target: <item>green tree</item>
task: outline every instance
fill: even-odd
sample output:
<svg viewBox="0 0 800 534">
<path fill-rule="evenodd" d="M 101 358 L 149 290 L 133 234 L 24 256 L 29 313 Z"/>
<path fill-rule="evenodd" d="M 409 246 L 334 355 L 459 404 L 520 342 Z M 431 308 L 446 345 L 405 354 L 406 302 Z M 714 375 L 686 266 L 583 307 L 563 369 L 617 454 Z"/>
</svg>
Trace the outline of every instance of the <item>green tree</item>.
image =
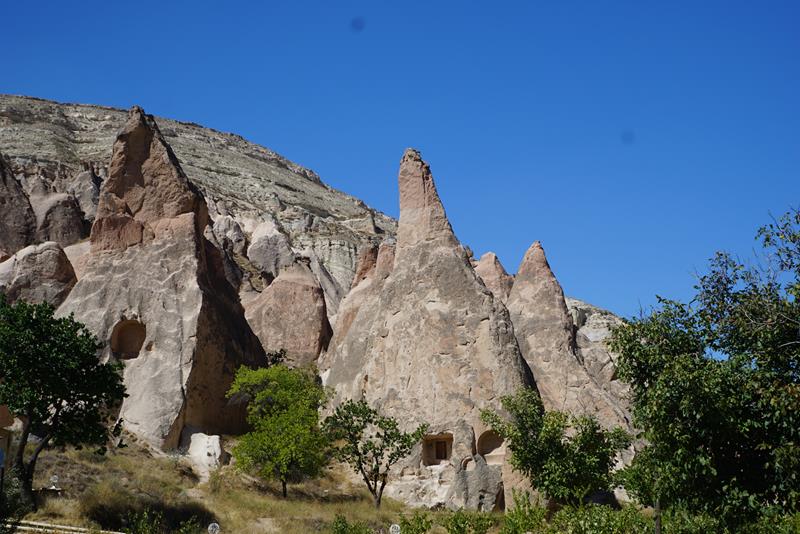
<svg viewBox="0 0 800 534">
<path fill-rule="evenodd" d="M 587 416 L 572 417 L 557 411 L 545 412 L 539 394 L 534 389 L 522 388 L 514 395 L 501 398 L 502 407 L 510 415 L 508 419 L 493 411 L 485 410 L 481 413 L 482 420 L 505 440 L 511 451 L 510 464 L 529 479 L 533 487 L 543 492 L 546 497 L 567 504 L 580 504 L 586 496 L 597 491 L 610 489 L 615 455 L 630 444 L 630 436 L 621 428 L 606 430 L 601 427 L 595 418 Z"/>
<path fill-rule="evenodd" d="M 721 252 L 711 262 L 708 273 L 699 277 L 694 297 L 688 304 L 660 298 L 658 308 L 615 329 L 609 345 L 619 355 L 618 368 L 619 376 L 630 383 L 633 395 L 634 421 L 649 444 L 623 473 L 626 487 L 647 505 L 659 501 L 722 518 L 732 528 L 755 517 L 764 507 L 775 506 L 792 513 L 800 510 L 800 282 L 800 212 L 794 210 L 758 232 L 764 251 L 759 267 L 748 266 Z"/>
<path fill-rule="evenodd" d="M 0 404 L 4 404 L 23 421 L 18 447 L 13 458 L 12 473 L 19 478 L 23 502 L 34 504 L 32 486 L 37 460 L 40 454 L 47 446 L 82 445 L 97 445 L 104 451 L 111 432 L 108 422 L 112 409 L 126 397 L 119 364 L 98 362 L 98 351 L 101 346 L 92 334 L 72 317 L 55 318 L 53 307 L 48 304 L 28 304 L 22 300 L 10 306 L 0 294 Z M 41 439 L 26 458 L 26 446 L 32 433 Z"/>
<path fill-rule="evenodd" d="M 329 456 L 327 440 L 319 425 L 319 410 L 326 402 L 326 392 L 318 382 L 313 369 L 291 369 L 282 363 L 255 370 L 244 367 L 239 369 L 227 396 L 245 396 L 248 401 L 248 422 L 253 430 L 244 435 L 234 449 L 233 454 L 241 468 L 252 471 L 265 478 L 281 481 L 283 497 L 287 497 L 287 483 L 318 476 L 327 464 Z"/>
<path fill-rule="evenodd" d="M 356 473 L 360 474 L 373 498 L 376 508 L 380 507 L 383 494 L 391 466 L 409 454 L 414 446 L 421 440 L 428 427 L 426 423 L 411 432 L 402 432 L 397 421 L 393 418 L 381 415 L 364 401 L 347 400 L 336 408 L 333 414 L 326 419 L 323 425 L 333 444 L 335 457 L 341 461 L 349 464 Z"/>
</svg>

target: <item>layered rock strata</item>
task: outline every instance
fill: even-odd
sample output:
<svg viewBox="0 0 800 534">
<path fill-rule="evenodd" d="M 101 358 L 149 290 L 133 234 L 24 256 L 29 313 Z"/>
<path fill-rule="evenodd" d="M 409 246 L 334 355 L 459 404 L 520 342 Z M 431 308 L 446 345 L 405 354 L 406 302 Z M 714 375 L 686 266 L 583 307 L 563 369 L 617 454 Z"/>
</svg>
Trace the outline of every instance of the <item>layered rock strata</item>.
<svg viewBox="0 0 800 534">
<path fill-rule="evenodd" d="M 134 106 L 115 141 L 107 179 L 103 183 L 91 237 L 91 251 L 83 257 L 82 277 L 57 312 L 62 315 L 72 313 L 105 343 L 104 357 L 124 361 L 124 380 L 129 393 L 119 412 L 127 427 L 156 447 L 166 449 L 178 446 L 183 432 L 202 431 L 209 434 L 242 432 L 245 428 L 243 406 L 230 405 L 224 396 L 239 365 L 263 365 L 265 353 L 245 320 L 236 292 L 225 279 L 220 252 L 203 236 L 209 222 L 207 207 L 202 195 L 191 185 L 153 118 Z"/>
<path fill-rule="evenodd" d="M 285 260 L 294 254 L 313 258 L 312 267 L 324 290 L 329 316 L 335 314 L 339 302 L 350 287 L 360 249 L 395 234 L 396 221 L 366 206 L 362 201 L 326 186 L 315 173 L 243 138 L 188 123 L 158 118 L 164 138 L 172 145 L 188 177 L 205 196 L 219 247 L 225 254 L 228 279 L 235 283 L 263 275 L 264 281 L 253 280 L 258 290 L 278 276 L 280 269 L 293 263 Z M 45 240 L 55 240 L 65 247 L 85 237 L 95 216 L 101 182 L 106 179 L 115 133 L 127 118 L 123 110 L 98 106 L 67 104 L 20 96 L 0 95 L 0 146 L 10 162 L 10 175 L 23 184 L 37 214 L 7 217 L 18 225 L 13 246 L 1 242 L 9 233 L 0 231 L 0 249 L 7 257 L 26 245 Z M 273 227 L 264 240 L 263 222 Z M 23 209 L 25 202 L 14 202 L 17 210 Z M 0 209 L 0 226 L 6 218 Z M 0 189 L 0 207 L 5 193 Z"/>
<path fill-rule="evenodd" d="M 363 398 L 382 412 L 397 418 L 407 430 L 423 422 L 430 425 L 429 434 L 404 464 L 400 481 L 392 484 L 395 495 L 418 504 L 494 509 L 503 499 L 501 467 L 485 460 L 497 447 L 478 453 L 478 444 L 487 434 L 479 418 L 481 408 L 499 408 L 499 398 L 529 384 L 525 364 L 517 346 L 508 312 L 481 283 L 451 228 L 438 195 L 429 168 L 416 151 L 408 150 L 402 157 L 399 174 L 400 216 L 396 246 L 390 266 L 388 244 L 379 251 L 375 266 L 341 303 L 333 340 L 322 363 L 326 383 L 336 389 L 336 399 Z"/>
</svg>

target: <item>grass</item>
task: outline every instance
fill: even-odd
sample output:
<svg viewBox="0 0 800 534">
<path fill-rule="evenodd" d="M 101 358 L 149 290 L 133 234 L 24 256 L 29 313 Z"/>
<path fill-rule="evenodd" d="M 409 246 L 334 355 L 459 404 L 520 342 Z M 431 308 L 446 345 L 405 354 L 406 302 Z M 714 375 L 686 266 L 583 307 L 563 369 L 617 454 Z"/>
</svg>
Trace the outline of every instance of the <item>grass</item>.
<svg viewBox="0 0 800 534">
<path fill-rule="evenodd" d="M 322 479 L 289 486 L 289 498 L 282 499 L 279 485 L 259 480 L 241 473 L 232 466 L 225 466 L 213 473 L 207 482 L 201 483 L 184 460 L 173 457 L 153 457 L 143 445 L 130 436 L 128 448 L 111 450 L 103 457 L 89 450 L 66 449 L 45 451 L 39 459 L 34 487 L 50 487 L 50 477 L 57 474 L 62 492 L 61 498 L 50 498 L 25 519 L 92 528 L 121 529 L 129 515 L 148 509 L 162 512 L 173 526 L 192 516 L 198 517 L 205 525 L 213 519 L 223 526 L 224 532 L 302 534 L 327 531 L 338 514 L 346 516 L 349 521 L 365 523 L 374 528 L 388 529 L 388 525 L 399 520 L 401 513 L 409 514 L 410 510 L 398 502 L 385 498 L 381 510 L 376 510 L 368 493 L 360 485 L 352 483 L 341 466 L 329 470 Z"/>
</svg>

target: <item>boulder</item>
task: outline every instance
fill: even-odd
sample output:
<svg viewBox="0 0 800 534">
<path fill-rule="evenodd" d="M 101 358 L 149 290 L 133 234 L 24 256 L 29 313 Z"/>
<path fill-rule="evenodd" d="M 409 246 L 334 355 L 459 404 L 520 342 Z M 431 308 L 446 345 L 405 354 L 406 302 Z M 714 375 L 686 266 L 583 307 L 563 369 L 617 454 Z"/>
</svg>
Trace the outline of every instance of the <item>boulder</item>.
<svg viewBox="0 0 800 534">
<path fill-rule="evenodd" d="M 482 408 L 499 409 L 499 398 L 529 384 L 526 366 L 520 354 L 506 308 L 480 282 L 451 228 L 428 167 L 416 150 L 407 150 L 401 161 L 399 176 L 400 216 L 396 251 L 388 245 L 380 248 L 375 267 L 343 300 L 327 355 L 320 361 L 325 383 L 335 389 L 334 404 L 347 399 L 364 399 L 382 413 L 396 418 L 407 431 L 423 423 L 430 425 L 429 433 L 398 469 L 401 479 L 389 485 L 387 491 L 410 495 L 405 480 L 417 481 L 440 477 L 447 486 L 443 491 L 426 493 L 416 505 L 476 506 L 479 494 L 492 502 L 502 498 L 497 479 L 501 474 L 501 465 L 485 466 L 497 476 L 469 476 L 461 474 L 476 462 L 476 443 L 486 430 L 479 419 Z"/>
<path fill-rule="evenodd" d="M 494 294 L 496 298 L 505 303 L 513 285 L 513 277 L 508 274 L 494 252 L 486 252 L 475 265 L 475 271 L 490 291 Z"/>
<path fill-rule="evenodd" d="M 279 229 L 273 219 L 267 219 L 259 224 L 252 233 L 251 243 L 247 249 L 247 256 L 251 263 L 257 267 L 269 281 L 277 277 L 282 269 L 294 263 L 295 257 L 287 237 Z"/>
<path fill-rule="evenodd" d="M 36 217 L 24 189 L 15 177 L 2 154 L 0 152 L 0 252 L 1 256 L 4 252 L 7 257 L 34 241 L 36 230 Z"/>
<path fill-rule="evenodd" d="M 64 315 L 72 313 L 106 344 L 101 357 L 124 361 L 124 379 L 128 394 L 119 413 L 127 428 L 155 447 L 167 450 L 178 446 L 184 427 L 208 434 L 238 433 L 246 429 L 244 406 L 230 404 L 225 396 L 239 365 L 257 366 L 266 364 L 264 352 L 245 319 L 238 296 L 225 277 L 221 254 L 205 237 L 209 221 L 203 197 L 188 180 L 152 117 L 134 106 L 115 141 L 107 179 L 103 183 L 91 237 L 91 250 L 84 258 L 83 275 L 57 313 Z"/>
<path fill-rule="evenodd" d="M 36 238 L 37 242 L 46 241 L 54 241 L 65 247 L 79 241 L 87 236 L 87 227 L 80 207 L 77 201 L 72 195 L 65 193 L 46 193 L 44 194 L 31 194 L 30 202 L 36 216 L 37 222 Z"/>
<path fill-rule="evenodd" d="M 200 478 L 201 481 L 207 481 L 211 472 L 228 462 L 229 456 L 227 452 L 223 449 L 220 436 L 216 435 L 208 435 L 201 432 L 193 432 L 187 428 L 185 432 L 184 443 L 184 447 L 186 447 L 186 456 L 191 463 L 194 470 Z"/>
<path fill-rule="evenodd" d="M 325 301 L 322 289 L 305 262 L 298 262 L 297 264 L 284 268 L 273 282 L 259 295 L 245 303 L 247 320 L 267 353 L 285 349 L 287 363 L 293 366 L 302 366 L 314 363 L 321 352 L 327 348 L 331 335 L 331 328 L 326 314 Z"/>
<path fill-rule="evenodd" d="M 31 245 L 19 251 L 9 259 L 0 264 L 0 293 L 4 293 L 11 302 L 21 299 L 34 303 L 48 302 L 56 308 L 62 303 L 77 282 L 76 276 L 68 257 L 58 243 L 52 242 L 46 242 L 38 245 Z"/>
<path fill-rule="evenodd" d="M 520 349 L 532 371 L 546 410 L 558 410 L 578 414 L 596 415 L 605 427 L 620 426 L 631 430 L 631 420 L 628 406 L 624 398 L 619 397 L 617 387 L 610 387 L 607 377 L 594 375 L 583 365 L 576 341 L 573 319 L 567 307 L 562 288 L 553 273 L 540 243 L 536 241 L 527 251 L 516 275 L 507 303 Z"/>
</svg>

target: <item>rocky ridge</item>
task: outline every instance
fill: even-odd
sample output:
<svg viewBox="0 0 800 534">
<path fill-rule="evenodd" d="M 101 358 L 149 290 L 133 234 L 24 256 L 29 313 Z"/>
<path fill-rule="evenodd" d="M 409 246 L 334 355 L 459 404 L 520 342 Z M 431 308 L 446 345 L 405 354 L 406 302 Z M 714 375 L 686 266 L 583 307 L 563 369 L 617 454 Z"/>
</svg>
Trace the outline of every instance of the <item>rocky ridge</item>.
<svg viewBox="0 0 800 534">
<path fill-rule="evenodd" d="M 630 426 L 625 385 L 616 380 L 613 357 L 603 343 L 617 319 L 613 314 L 565 296 L 538 243 L 532 245 L 515 276 L 509 275 L 493 252 L 475 260 L 454 234 L 428 166 L 416 150 L 405 151 L 398 175 L 400 224 L 322 183 L 317 175 L 241 138 L 197 126 L 153 117 L 134 107 L 129 111 L 0 95 L 0 246 L 0 290 L 15 298 L 62 303 L 58 313 L 74 313 L 106 344 L 102 357 L 123 360 L 130 395 L 121 411 L 128 427 L 160 450 L 184 445 L 199 455 L 218 448 L 213 434 L 243 430 L 242 407 L 229 404 L 223 395 L 238 364 L 262 365 L 264 351 L 286 349 L 290 365 L 318 364 L 324 381 L 334 389 L 334 401 L 362 397 L 409 428 L 425 421 L 431 432 L 400 468 L 388 492 L 414 505 L 501 509 L 512 488 L 525 486 L 507 463 L 505 444 L 479 421 L 480 409 L 499 407 L 499 398 L 522 387 L 538 387 L 547 408 L 596 414 L 604 425 Z"/>
</svg>

